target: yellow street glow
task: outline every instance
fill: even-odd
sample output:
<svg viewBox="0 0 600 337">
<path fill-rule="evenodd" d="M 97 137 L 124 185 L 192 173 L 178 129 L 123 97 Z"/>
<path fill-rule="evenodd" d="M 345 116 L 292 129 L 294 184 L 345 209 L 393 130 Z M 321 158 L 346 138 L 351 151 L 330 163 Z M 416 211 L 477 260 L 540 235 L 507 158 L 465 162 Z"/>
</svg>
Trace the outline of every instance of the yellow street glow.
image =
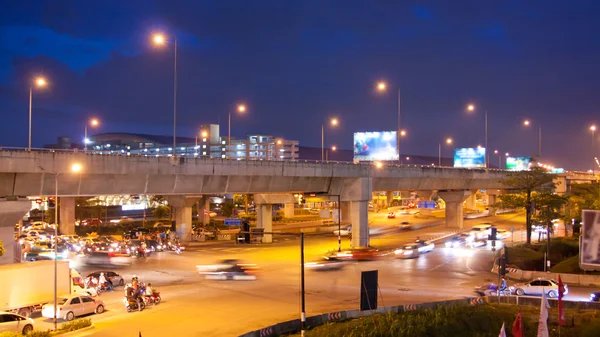
<svg viewBox="0 0 600 337">
<path fill-rule="evenodd" d="M 47 85 L 47 83 L 45 79 L 46 78 L 41 77 L 39 77 L 35 79 L 35 82 L 36 86 L 41 87 L 43 87 Z"/>
<path fill-rule="evenodd" d="M 164 35 L 162 34 L 156 34 L 153 36 L 153 40 L 154 44 L 159 45 L 164 45 L 166 43 L 166 39 Z"/>
<path fill-rule="evenodd" d="M 239 106 L 238 104 L 238 111 L 241 112 L 245 112 L 246 110 L 246 106 L 244 104 L 240 104 Z"/>
<path fill-rule="evenodd" d="M 202 131 L 201 134 L 202 137 L 207 137 L 208 136 L 208 132 L 206 131 Z"/>
<path fill-rule="evenodd" d="M 447 138 L 446 141 L 447 144 L 452 144 L 453 140 L 451 138 Z"/>
<path fill-rule="evenodd" d="M 94 126 L 98 126 L 99 125 L 99 121 L 96 119 L 94 118 L 90 120 L 90 125 Z"/>
<path fill-rule="evenodd" d="M 386 83 L 382 81 L 380 82 L 378 82 L 377 86 L 377 90 L 381 91 L 385 91 L 387 87 Z"/>
<path fill-rule="evenodd" d="M 81 171 L 82 169 L 82 165 L 78 163 L 74 163 L 76 164 L 73 164 L 71 168 L 72 172 L 77 173 Z"/>
<path fill-rule="evenodd" d="M 468 112 L 469 111 L 473 111 L 475 110 L 475 106 L 473 104 L 469 104 L 467 107 Z"/>
<path fill-rule="evenodd" d="M 592 125 L 590 128 L 591 131 L 596 131 L 596 125 Z"/>
<path fill-rule="evenodd" d="M 337 126 L 338 124 L 338 119 L 336 118 L 332 118 L 330 122 L 332 126 Z"/>
<path fill-rule="evenodd" d="M 376 162 L 376 167 L 378 168 L 382 168 L 383 164 L 380 162 Z"/>
<path fill-rule="evenodd" d="M 530 121 L 529 120 L 525 120 L 523 123 L 523 125 L 528 126 L 530 125 Z"/>
<path fill-rule="evenodd" d="M 337 149 L 337 147 L 336 146 L 332 146 L 331 150 L 332 148 L 332 151 L 336 151 Z"/>
<path fill-rule="evenodd" d="M 400 133 L 401 136 L 406 136 L 406 134 L 407 134 L 405 130 L 401 130 Z"/>
</svg>

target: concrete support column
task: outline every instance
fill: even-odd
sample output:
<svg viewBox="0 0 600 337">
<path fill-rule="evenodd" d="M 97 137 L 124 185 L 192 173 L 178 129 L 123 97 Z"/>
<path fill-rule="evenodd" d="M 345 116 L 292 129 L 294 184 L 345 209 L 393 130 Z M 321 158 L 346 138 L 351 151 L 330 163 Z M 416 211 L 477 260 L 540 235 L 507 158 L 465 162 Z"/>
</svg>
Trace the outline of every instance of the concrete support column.
<svg viewBox="0 0 600 337">
<path fill-rule="evenodd" d="M 420 201 L 427 201 L 431 200 L 434 191 L 416 191 Z"/>
<path fill-rule="evenodd" d="M 9 264 L 21 261 L 20 260 L 20 253 L 21 249 L 20 245 L 15 244 L 14 231 L 14 225 L 20 221 L 23 217 L 31 208 L 31 201 L 27 200 L 19 200 L 15 198 L 15 200 L 8 200 L 3 197 L 0 201 L 0 240 L 2 243 L 5 250 L 4 254 L 0 258 L 0 264 Z"/>
<path fill-rule="evenodd" d="M 181 206 L 179 207 L 173 207 L 174 211 L 174 216 L 176 223 L 176 233 L 180 240 L 184 242 L 191 241 L 192 237 L 192 206 Z"/>
<path fill-rule="evenodd" d="M 463 202 L 471 195 L 471 191 L 439 191 L 438 194 L 446 203 L 446 227 L 457 228 L 463 228 Z"/>
<path fill-rule="evenodd" d="M 386 199 L 387 207 L 390 207 L 392 202 L 393 201 L 394 193 L 393 191 L 386 191 Z"/>
<path fill-rule="evenodd" d="M 70 235 L 75 234 L 75 197 L 59 197 L 59 220 L 60 218 L 59 226 L 59 230 L 62 235 Z"/>
<path fill-rule="evenodd" d="M 294 216 L 294 204 L 292 203 L 287 203 L 285 204 L 284 205 L 284 218 L 293 218 Z"/>
<path fill-rule="evenodd" d="M 476 210 L 476 192 L 478 191 L 472 191 L 470 196 L 466 199 L 465 206 L 468 209 Z"/>
<path fill-rule="evenodd" d="M 352 247 L 362 247 L 369 246 L 369 239 L 368 216 L 368 201 L 351 201 L 351 210 L 350 208 L 352 227 Z"/>
<path fill-rule="evenodd" d="M 210 214 L 209 216 L 210 208 L 210 199 L 208 196 L 204 196 L 197 201 L 198 219 L 200 223 L 204 225 L 208 225 L 210 222 Z"/>
<path fill-rule="evenodd" d="M 488 207 L 489 215 L 491 216 L 495 216 L 496 214 L 496 207 L 492 206 L 498 201 L 496 199 L 496 195 L 490 194 L 488 194 Z"/>
<path fill-rule="evenodd" d="M 264 232 L 272 232 L 272 204 L 261 204 L 257 206 L 257 228 L 264 228 Z M 272 234 L 264 234 L 262 242 L 267 243 L 272 243 Z"/>
<path fill-rule="evenodd" d="M 351 202 L 349 201 L 341 201 L 341 218 L 342 222 L 346 222 L 350 221 L 351 216 L 350 218 Z"/>
<path fill-rule="evenodd" d="M 168 196 L 167 200 L 172 208 L 173 210 L 174 219 L 176 224 L 176 233 L 180 241 L 184 242 L 188 242 L 192 240 L 192 206 L 201 198 L 197 197 L 175 196 Z"/>
</svg>

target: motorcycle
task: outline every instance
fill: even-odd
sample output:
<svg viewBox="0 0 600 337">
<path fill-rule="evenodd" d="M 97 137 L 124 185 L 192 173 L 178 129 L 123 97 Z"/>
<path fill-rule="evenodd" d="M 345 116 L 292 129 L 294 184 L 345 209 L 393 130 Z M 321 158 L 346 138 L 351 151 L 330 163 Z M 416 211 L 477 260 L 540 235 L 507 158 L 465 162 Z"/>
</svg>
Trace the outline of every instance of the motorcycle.
<svg viewBox="0 0 600 337">
<path fill-rule="evenodd" d="M 155 304 L 153 305 L 158 305 L 161 301 L 160 292 L 154 291 L 153 292 L 151 296 L 145 295 L 143 298 L 146 305 Z"/>
<path fill-rule="evenodd" d="M 96 288 L 97 293 L 99 294 L 103 292 L 110 291 L 114 290 L 113 289 L 111 285 L 107 282 L 106 283 L 98 285 Z"/>
<path fill-rule="evenodd" d="M 126 308 L 127 312 L 137 311 L 141 311 L 144 310 L 145 306 L 144 300 L 141 298 L 136 301 L 133 297 L 125 297 L 123 300 L 124 304 Z"/>
<path fill-rule="evenodd" d="M 489 283 L 481 286 L 478 286 L 474 288 L 474 292 L 479 296 L 497 296 L 498 292 L 497 289 L 497 285 L 493 283 Z M 512 295 L 511 289 L 507 287 L 506 289 L 500 290 L 500 296 L 508 296 Z"/>
</svg>

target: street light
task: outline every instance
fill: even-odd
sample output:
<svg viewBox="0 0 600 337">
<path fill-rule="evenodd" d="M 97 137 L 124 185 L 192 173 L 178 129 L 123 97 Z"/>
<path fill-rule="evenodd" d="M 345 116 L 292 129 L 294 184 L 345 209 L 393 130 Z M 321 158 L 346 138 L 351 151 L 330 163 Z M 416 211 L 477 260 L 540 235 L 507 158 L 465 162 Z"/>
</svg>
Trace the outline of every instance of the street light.
<svg viewBox="0 0 600 337">
<path fill-rule="evenodd" d="M 498 150 L 494 150 L 494 154 L 498 156 L 498 169 L 501 169 L 501 155 L 500 155 Z"/>
<path fill-rule="evenodd" d="M 397 135 L 398 133 L 397 142 L 397 148 L 400 164 L 402 164 L 401 145 L 401 137 L 407 134 L 401 130 L 401 94 L 399 86 L 397 92 Z M 377 91 L 382 92 L 387 92 L 387 82 L 381 81 L 376 84 Z"/>
<path fill-rule="evenodd" d="M 594 158 L 596 157 L 594 156 L 595 148 L 595 137 L 596 125 L 593 125 L 589 127 L 592 132 L 592 157 Z M 595 172 L 595 159 L 594 160 L 592 167 L 592 174 L 596 173 Z"/>
<path fill-rule="evenodd" d="M 331 151 L 334 152 L 338 149 L 337 148 L 335 145 L 331 147 Z M 326 152 L 326 159 L 324 160 L 328 161 L 328 155 L 329 149 L 327 149 Z"/>
<path fill-rule="evenodd" d="M 542 146 L 542 129 L 540 124 L 538 124 L 538 158 L 541 158 Z M 531 125 L 531 121 L 526 119 L 526 120 L 523 121 L 523 125 L 526 127 L 528 127 Z"/>
<path fill-rule="evenodd" d="M 58 176 L 63 172 L 50 172 L 45 170 L 42 166 L 38 166 L 42 171 L 47 172 L 54 175 L 55 181 L 55 191 L 54 196 L 55 200 L 54 229 L 54 289 L 54 297 L 53 295 L 54 303 L 54 312 L 53 317 L 54 331 L 57 331 L 57 288 L 58 282 L 57 277 L 58 269 L 57 265 L 58 251 L 58 190 Z M 78 173 L 82 171 L 83 167 L 80 163 L 74 163 L 71 167 L 71 172 Z"/>
<path fill-rule="evenodd" d="M 441 166 L 441 143 L 439 143 L 438 146 L 438 166 Z M 445 141 L 446 144 L 451 145 L 453 142 L 452 138 L 447 138 Z"/>
<path fill-rule="evenodd" d="M 227 152 L 228 154 L 230 149 L 231 133 L 231 112 L 229 112 L 228 115 L 228 131 Z M 245 104 L 239 104 L 237 107 L 237 112 L 241 113 L 245 113 L 247 109 Z"/>
<path fill-rule="evenodd" d="M 488 116 L 488 112 L 486 108 L 484 116 L 484 148 L 485 154 L 484 158 L 485 162 L 485 166 L 487 169 L 488 165 Z M 474 104 L 468 104 L 466 109 L 470 112 L 475 112 L 476 108 Z"/>
<path fill-rule="evenodd" d="M 89 121 L 85 124 L 84 131 L 84 152 L 87 152 L 87 144 L 89 140 L 88 139 L 88 124 L 93 127 L 97 127 L 99 125 L 99 121 L 95 118 L 92 118 L 88 120 Z"/>
<path fill-rule="evenodd" d="M 33 88 L 34 86 L 40 88 L 44 87 L 48 84 L 47 83 L 46 79 L 42 77 L 37 77 L 30 86 L 29 95 L 29 114 L 28 135 L 28 151 L 31 151 L 32 145 L 32 100 Z"/>
<path fill-rule="evenodd" d="M 325 124 L 324 122 L 322 125 L 321 135 L 322 133 L 322 158 L 321 162 L 324 162 L 325 160 L 325 142 L 324 138 Z M 339 120 L 336 118 L 331 118 L 329 121 L 329 125 L 333 127 L 335 127 L 339 125 Z"/>
<path fill-rule="evenodd" d="M 176 136 L 177 114 L 177 40 L 173 38 L 174 50 L 174 77 L 173 108 L 173 155 L 177 154 L 176 153 Z M 158 33 L 152 36 L 153 44 L 157 46 L 162 47 L 168 44 L 167 38 L 164 34 Z"/>
</svg>

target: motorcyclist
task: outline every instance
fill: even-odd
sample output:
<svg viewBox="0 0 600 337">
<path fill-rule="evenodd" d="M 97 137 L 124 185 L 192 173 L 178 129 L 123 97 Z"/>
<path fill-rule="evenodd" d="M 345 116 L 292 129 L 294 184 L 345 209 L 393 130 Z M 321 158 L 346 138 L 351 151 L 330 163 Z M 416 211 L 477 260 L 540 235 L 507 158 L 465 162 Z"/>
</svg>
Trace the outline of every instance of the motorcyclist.
<svg viewBox="0 0 600 337">
<path fill-rule="evenodd" d="M 98 281 L 98 283 L 100 287 L 105 287 L 112 291 L 112 285 L 106 278 L 103 271 L 102 273 L 101 271 Z"/>
<path fill-rule="evenodd" d="M 144 296 L 148 297 L 152 297 L 154 292 L 154 290 L 152 288 L 151 283 L 148 283 L 146 287 L 145 286 Z"/>
<path fill-rule="evenodd" d="M 499 291 L 505 291 L 507 288 L 507 282 L 505 278 L 502 278 L 501 283 L 499 289 Z"/>
</svg>

